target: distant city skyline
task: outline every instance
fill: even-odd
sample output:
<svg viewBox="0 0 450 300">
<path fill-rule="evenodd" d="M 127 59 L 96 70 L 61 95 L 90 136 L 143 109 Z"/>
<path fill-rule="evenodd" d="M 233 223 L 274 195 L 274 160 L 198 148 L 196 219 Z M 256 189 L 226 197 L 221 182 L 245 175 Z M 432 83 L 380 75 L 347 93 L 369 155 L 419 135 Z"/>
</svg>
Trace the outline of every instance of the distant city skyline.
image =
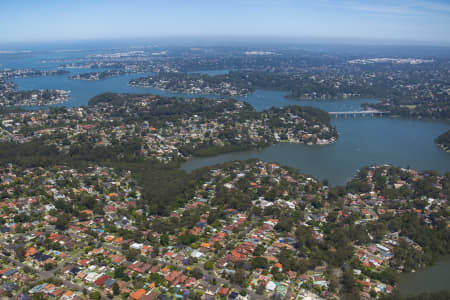
<svg viewBox="0 0 450 300">
<path fill-rule="evenodd" d="M 95 39 L 121 39 L 179 37 L 270 37 L 285 39 L 293 38 L 314 41 L 377 43 L 405 43 L 450 46 L 450 1 L 434 0 L 381 0 L 377 1 L 353 0 L 316 0 L 312 1 L 294 0 L 239 0 L 216 1 L 196 0 L 146 1 L 90 0 L 68 1 L 44 0 L 40 1 L 28 0 L 9 1 L 0 0 L 0 44 L 51 41 L 90 40 Z"/>
</svg>

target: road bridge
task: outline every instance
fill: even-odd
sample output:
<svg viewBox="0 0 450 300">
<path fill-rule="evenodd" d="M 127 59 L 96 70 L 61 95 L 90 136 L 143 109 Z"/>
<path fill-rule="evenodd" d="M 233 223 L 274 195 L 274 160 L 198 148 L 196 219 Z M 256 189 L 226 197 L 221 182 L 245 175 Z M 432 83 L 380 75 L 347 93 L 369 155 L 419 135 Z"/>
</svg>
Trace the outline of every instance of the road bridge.
<svg viewBox="0 0 450 300">
<path fill-rule="evenodd" d="M 360 116 L 372 116 L 370 117 L 377 116 L 381 116 L 386 115 L 391 113 L 387 111 L 371 110 L 362 110 L 360 111 L 349 111 L 333 112 L 329 112 L 329 114 L 336 117 L 336 118 L 339 116 L 345 116 L 343 117 L 351 116 L 355 117 Z"/>
</svg>

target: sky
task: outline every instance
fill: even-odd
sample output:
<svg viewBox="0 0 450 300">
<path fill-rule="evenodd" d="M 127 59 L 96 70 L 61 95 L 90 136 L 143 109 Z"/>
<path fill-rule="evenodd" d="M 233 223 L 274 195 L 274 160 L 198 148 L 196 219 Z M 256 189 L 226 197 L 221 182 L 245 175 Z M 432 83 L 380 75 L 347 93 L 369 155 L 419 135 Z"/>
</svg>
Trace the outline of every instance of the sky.
<svg viewBox="0 0 450 300">
<path fill-rule="evenodd" d="M 14 43 L 69 40 L 122 39 L 164 37 L 259 37 L 350 42 L 416 43 L 432 45 L 450 45 L 450 0 L 206 0 L 18 0 L 0 0 L 0 44 Z"/>
</svg>

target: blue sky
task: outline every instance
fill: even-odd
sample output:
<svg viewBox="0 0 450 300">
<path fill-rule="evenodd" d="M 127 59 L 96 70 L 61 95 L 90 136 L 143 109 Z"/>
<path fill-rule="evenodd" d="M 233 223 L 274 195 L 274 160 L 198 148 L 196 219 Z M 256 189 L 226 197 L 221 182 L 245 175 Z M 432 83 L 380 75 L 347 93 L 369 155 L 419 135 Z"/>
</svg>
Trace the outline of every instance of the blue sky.
<svg viewBox="0 0 450 300">
<path fill-rule="evenodd" d="M 295 37 L 301 39 L 318 39 L 338 41 L 361 41 L 406 42 L 442 45 L 450 45 L 450 0 L 264 0 L 75 0 L 0 0 L 0 43 L 90 39 L 111 39 L 174 36 L 258 36 Z"/>
</svg>

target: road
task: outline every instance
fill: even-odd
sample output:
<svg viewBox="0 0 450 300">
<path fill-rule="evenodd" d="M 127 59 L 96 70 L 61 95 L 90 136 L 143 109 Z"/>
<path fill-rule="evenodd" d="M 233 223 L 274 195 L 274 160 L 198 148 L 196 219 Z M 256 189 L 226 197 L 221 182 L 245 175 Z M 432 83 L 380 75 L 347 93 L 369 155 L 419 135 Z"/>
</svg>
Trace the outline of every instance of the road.
<svg viewBox="0 0 450 300">
<path fill-rule="evenodd" d="M 54 270 L 48 271 L 44 271 L 28 266 L 16 259 L 0 254 L 0 257 L 5 257 L 11 262 L 23 268 L 26 266 L 32 269 L 35 273 L 39 275 L 41 279 L 45 280 L 51 278 L 60 278 L 62 277 L 55 274 L 62 269 L 64 265 L 77 262 L 80 257 L 85 253 L 80 250 L 77 254 L 73 255 L 63 264 L 58 265 Z M 237 291 L 242 290 L 242 287 L 220 277 L 214 272 L 216 281 L 221 285 L 225 285 L 226 284 L 233 289 Z M 85 287 L 72 282 L 65 279 L 61 279 L 65 286 L 71 289 L 76 290 L 81 292 Z M 100 247 L 117 252 L 122 253 L 122 248 L 108 244 L 100 240 Z M 257 294 L 253 291 L 247 289 L 248 296 L 252 299 L 267 299 L 262 295 Z M 170 261 L 163 261 L 167 264 L 180 269 L 187 271 L 187 267 L 181 264 L 174 263 Z M 68 233 L 73 239 L 80 240 L 85 240 L 86 237 L 78 235 L 74 233 Z M 196 265 L 204 274 L 208 274 L 210 271 L 206 270 L 201 264 Z M 11 245 L 4 242 L 0 242 L 6 249 L 11 249 Z M 130 265 L 132 262 L 126 260 L 125 265 L 126 266 Z M 101 299 L 107 299 L 103 294 Z"/>
<path fill-rule="evenodd" d="M 242 287 L 238 285 L 234 284 L 227 280 L 220 277 L 215 274 L 216 275 L 215 277 L 216 281 L 222 285 L 226 284 L 235 290 L 238 291 L 242 290 Z M 250 299 L 265 299 L 267 298 L 262 295 L 257 294 L 251 290 L 247 290 L 247 292 L 250 297 Z M 118 247 L 103 243 L 102 242 L 102 247 L 106 248 L 107 249 L 119 252 L 123 251 L 122 250 L 122 249 Z M 173 263 L 169 261 L 165 261 L 163 262 L 179 269 L 187 270 L 187 267 L 181 264 L 179 264 Z M 199 265 L 195 265 L 204 273 L 202 274 L 206 274 L 211 271 L 209 271 L 205 269 L 204 268 L 200 263 Z M 126 261 L 125 265 L 127 265 L 127 266 L 133 262 Z"/>
<path fill-rule="evenodd" d="M 27 265 L 20 261 L 14 258 L 5 255 L 0 253 L 0 257 L 5 258 L 11 263 L 24 269 L 25 267 L 31 269 L 33 273 L 38 275 L 40 280 L 45 280 L 53 278 L 58 279 L 67 287 L 75 291 L 82 292 L 86 287 L 77 284 L 65 279 L 55 274 L 67 263 L 71 263 L 79 259 L 83 253 L 81 251 L 75 255 L 71 257 L 63 264 L 58 265 L 55 269 L 48 271 L 43 271 Z M 4 242 L 0 242 L 0 244 L 6 248 L 6 249 L 10 249 L 10 245 Z M 107 299 L 103 294 L 101 299 Z"/>
</svg>

